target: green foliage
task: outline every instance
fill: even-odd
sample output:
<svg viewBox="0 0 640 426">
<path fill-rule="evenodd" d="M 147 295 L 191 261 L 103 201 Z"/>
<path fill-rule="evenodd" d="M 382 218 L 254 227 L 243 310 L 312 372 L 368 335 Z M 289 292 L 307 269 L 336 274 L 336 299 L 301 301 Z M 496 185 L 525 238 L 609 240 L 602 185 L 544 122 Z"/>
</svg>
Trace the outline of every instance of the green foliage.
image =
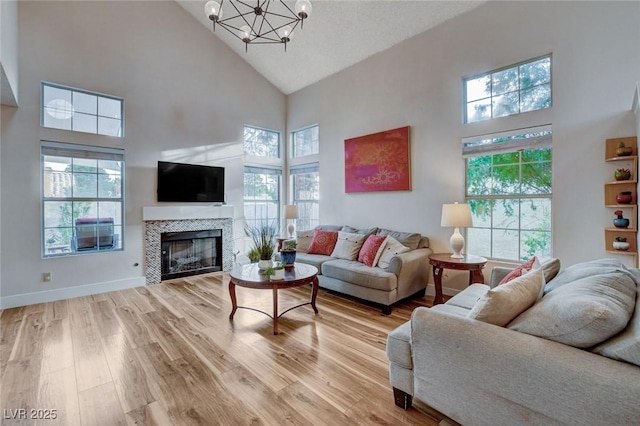
<svg viewBox="0 0 640 426">
<path fill-rule="evenodd" d="M 263 222 L 262 224 L 254 226 L 246 226 L 245 231 L 246 235 L 252 239 L 253 245 L 252 251 L 256 250 L 259 255 L 259 260 L 268 260 L 272 258 L 275 250 L 275 240 L 276 228 L 274 225 L 270 225 Z"/>
</svg>

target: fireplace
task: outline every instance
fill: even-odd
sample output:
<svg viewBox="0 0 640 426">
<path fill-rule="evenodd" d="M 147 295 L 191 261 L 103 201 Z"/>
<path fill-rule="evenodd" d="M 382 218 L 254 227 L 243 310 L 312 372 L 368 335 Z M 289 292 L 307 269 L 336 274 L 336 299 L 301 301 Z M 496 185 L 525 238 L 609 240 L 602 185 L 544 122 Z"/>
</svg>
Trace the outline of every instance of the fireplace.
<svg viewBox="0 0 640 426">
<path fill-rule="evenodd" d="M 163 280 L 211 272 L 222 271 L 222 229 L 209 230 L 161 233 L 161 279 Z"/>
</svg>

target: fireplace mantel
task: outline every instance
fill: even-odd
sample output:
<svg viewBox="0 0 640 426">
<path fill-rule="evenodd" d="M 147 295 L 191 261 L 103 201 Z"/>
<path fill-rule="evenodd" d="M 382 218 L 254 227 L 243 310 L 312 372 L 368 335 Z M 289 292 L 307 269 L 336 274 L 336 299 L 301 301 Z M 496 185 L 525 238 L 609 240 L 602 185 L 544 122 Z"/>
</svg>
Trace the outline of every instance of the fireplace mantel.
<svg viewBox="0 0 640 426">
<path fill-rule="evenodd" d="M 231 205 L 170 205 L 168 206 L 143 206 L 143 221 L 183 220 L 196 219 L 209 219 L 234 218 L 234 207 Z"/>
</svg>

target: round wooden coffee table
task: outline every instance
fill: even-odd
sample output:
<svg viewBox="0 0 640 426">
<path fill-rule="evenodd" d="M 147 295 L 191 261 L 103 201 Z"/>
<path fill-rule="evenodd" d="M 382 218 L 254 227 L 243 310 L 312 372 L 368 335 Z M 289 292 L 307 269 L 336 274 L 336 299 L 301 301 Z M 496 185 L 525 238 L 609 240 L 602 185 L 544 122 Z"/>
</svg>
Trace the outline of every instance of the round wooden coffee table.
<svg viewBox="0 0 640 426">
<path fill-rule="evenodd" d="M 278 334 L 278 319 L 287 312 L 293 309 L 310 304 L 317 315 L 318 311 L 315 304 L 319 286 L 319 282 L 317 277 L 318 269 L 311 265 L 296 263 L 293 268 L 285 271 L 284 279 L 280 280 L 271 280 L 259 271 L 257 263 L 247 265 L 234 267 L 230 272 L 229 292 L 232 304 L 232 309 L 229 319 L 232 320 L 238 308 L 246 309 L 256 311 L 266 315 L 273 319 L 273 329 L 274 335 Z M 255 308 L 243 306 L 238 306 L 235 291 L 236 286 L 255 289 L 268 290 L 273 290 L 273 315 Z M 310 283 L 312 284 L 312 291 L 310 301 L 293 306 L 278 314 L 278 290 L 298 287 Z"/>
</svg>

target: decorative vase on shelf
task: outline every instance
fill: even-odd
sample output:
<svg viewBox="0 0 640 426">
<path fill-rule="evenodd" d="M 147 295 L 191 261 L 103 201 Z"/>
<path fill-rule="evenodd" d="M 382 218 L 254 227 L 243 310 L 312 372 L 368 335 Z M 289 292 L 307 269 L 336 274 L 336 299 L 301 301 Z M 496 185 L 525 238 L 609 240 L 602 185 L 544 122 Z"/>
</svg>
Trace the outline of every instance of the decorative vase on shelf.
<svg viewBox="0 0 640 426">
<path fill-rule="evenodd" d="M 633 153 L 633 148 L 631 147 L 626 147 L 624 143 L 625 142 L 619 142 L 616 151 L 616 155 L 619 156 L 629 156 Z"/>
<path fill-rule="evenodd" d="M 629 180 L 631 177 L 631 171 L 628 169 L 622 168 L 618 168 L 615 172 L 614 176 L 616 181 L 622 181 Z"/>
<path fill-rule="evenodd" d="M 622 191 L 616 196 L 616 200 L 618 204 L 629 204 L 631 203 L 633 198 L 632 193 L 631 191 Z"/>
<path fill-rule="evenodd" d="M 616 217 L 613 221 L 614 226 L 617 228 L 628 228 L 629 224 L 630 223 L 628 218 L 624 218 L 623 215 L 623 211 L 621 210 L 617 210 L 613 213 L 617 216 Z"/>
<path fill-rule="evenodd" d="M 627 251 L 630 247 L 630 243 L 628 242 L 626 237 L 615 237 L 615 241 L 612 242 L 612 245 L 615 250 L 623 251 Z"/>
</svg>

